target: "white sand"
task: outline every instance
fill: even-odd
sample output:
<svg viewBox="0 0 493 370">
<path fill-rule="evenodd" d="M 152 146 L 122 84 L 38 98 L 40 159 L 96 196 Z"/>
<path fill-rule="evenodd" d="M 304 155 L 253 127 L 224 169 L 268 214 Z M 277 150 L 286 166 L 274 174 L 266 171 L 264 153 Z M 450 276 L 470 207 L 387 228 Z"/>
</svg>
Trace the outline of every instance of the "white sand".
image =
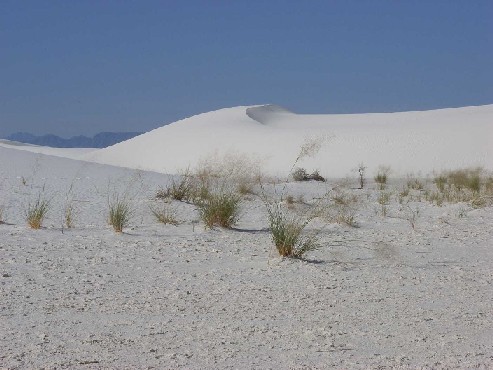
<svg viewBox="0 0 493 370">
<path fill-rule="evenodd" d="M 371 183 L 366 190 L 347 190 L 361 199 L 356 213 L 359 229 L 328 223 L 321 233 L 323 248 L 308 255 L 308 261 L 281 259 L 272 254 L 264 206 L 256 196 L 243 201 L 243 216 L 236 230 L 204 230 L 193 204 L 174 203 L 182 223 L 177 227 L 159 225 L 152 219 L 148 208 L 157 187 L 171 181 L 168 175 L 134 171 L 0 147 L 0 205 L 4 205 L 6 224 L 0 225 L 1 290 L 0 347 L 0 367 L 10 369 L 45 368 L 105 369 L 138 368 L 237 369 L 414 368 L 493 368 L 493 213 L 491 207 L 476 210 L 465 204 L 433 206 L 423 201 L 409 204 L 420 209 L 415 231 L 394 198 L 387 218 L 378 214 L 377 192 Z M 135 168 L 147 154 L 150 168 L 164 160 L 163 172 L 176 160 L 179 166 L 192 159 L 191 144 L 172 135 L 178 131 L 184 138 L 200 134 L 205 141 L 208 130 L 195 131 L 202 122 L 191 119 L 185 130 L 180 122 L 101 152 L 107 160 L 119 148 L 128 150 L 129 156 L 114 158 L 130 162 L 120 164 Z M 131 226 L 118 236 L 106 224 L 108 192 L 128 190 L 136 210 Z M 43 190 L 52 198 L 52 208 L 43 230 L 36 231 L 26 228 L 22 209 Z M 289 183 L 287 193 L 310 200 L 335 184 L 332 180 L 327 183 Z M 76 228 L 61 231 L 63 201 L 68 195 L 77 207 Z M 247 117 L 216 133 L 222 138 L 239 130 L 249 136 L 253 123 Z M 486 155 L 485 146 L 492 138 L 479 137 L 478 153 Z M 275 131 L 280 123 L 270 123 L 267 127 L 258 122 L 259 130 Z M 236 116 L 239 108 L 210 114 Z M 169 155 L 181 145 L 185 159 Z M 426 170 L 425 163 L 416 161 L 416 168 Z M 395 182 L 390 189 L 400 190 L 403 184 Z M 355 142 L 364 143 L 364 138 L 355 133 Z M 486 166 L 492 158 L 478 156 Z M 455 161 L 441 164 L 453 168 Z M 138 146 L 147 139 L 146 149 Z M 140 151 L 131 153 L 135 144 Z M 489 106 L 477 110 L 492 111 Z M 357 155 L 356 161 L 368 159 Z M 439 116 L 450 111 L 432 113 Z"/>
<path fill-rule="evenodd" d="M 370 114 L 350 114 L 302 115 L 291 113 L 277 106 L 268 105 L 262 106 L 228 108 L 191 117 L 157 129 L 116 145 L 90 153 L 84 158 L 95 162 L 166 173 L 175 173 L 188 167 L 194 168 L 200 161 L 211 156 L 230 156 L 235 153 L 261 160 L 266 172 L 286 175 L 306 139 L 326 138 L 325 144 L 317 157 L 299 163 L 310 172 L 317 169 L 326 177 L 343 177 L 349 174 L 363 162 L 372 176 L 381 165 L 391 167 L 393 176 L 404 176 L 410 173 L 426 174 L 447 169 L 476 166 L 481 166 L 493 171 L 493 105 L 417 112 Z"/>
</svg>

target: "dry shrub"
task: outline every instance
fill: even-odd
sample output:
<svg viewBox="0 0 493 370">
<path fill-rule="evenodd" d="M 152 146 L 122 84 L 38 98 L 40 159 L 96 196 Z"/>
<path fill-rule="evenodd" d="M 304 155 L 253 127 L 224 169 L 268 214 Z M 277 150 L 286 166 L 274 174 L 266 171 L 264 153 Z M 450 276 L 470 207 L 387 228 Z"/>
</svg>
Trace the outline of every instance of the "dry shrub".
<svg viewBox="0 0 493 370">
<path fill-rule="evenodd" d="M 445 202 L 451 203 L 468 202 L 475 208 L 485 207 L 493 204 L 493 197 L 492 186 L 493 180 L 487 175 L 483 169 L 479 168 L 470 168 L 468 169 L 461 169 L 452 171 L 444 172 L 436 176 L 433 181 L 436 186 L 436 191 L 427 194 L 427 200 L 440 206 Z"/>
<path fill-rule="evenodd" d="M 356 213 L 359 205 L 359 201 L 358 197 L 342 187 L 338 186 L 329 193 L 329 203 L 327 204 L 323 202 L 319 203 L 318 208 L 318 212 L 329 222 L 333 222 L 353 227 L 358 227 L 356 219 Z"/>
<path fill-rule="evenodd" d="M 163 205 L 159 207 L 155 207 L 151 206 L 150 209 L 153 215 L 159 223 L 168 224 L 176 226 L 180 223 L 179 222 L 176 217 L 176 213 L 174 209 L 172 209 L 165 205 Z"/>
<path fill-rule="evenodd" d="M 262 179 L 263 175 L 261 169 L 261 161 L 247 154 L 243 154 L 235 151 L 229 151 L 223 155 L 215 154 L 208 157 L 200 161 L 195 171 L 195 175 L 201 184 L 208 188 L 216 186 L 218 181 L 236 186 L 239 191 L 245 193 L 253 193 L 254 186 Z"/>
<path fill-rule="evenodd" d="M 320 175 L 318 170 L 315 170 L 312 174 L 308 174 L 304 168 L 297 167 L 291 174 L 294 181 L 309 181 L 311 180 L 325 182 L 326 180 L 325 178 Z"/>
<path fill-rule="evenodd" d="M 50 200 L 47 199 L 40 193 L 35 201 L 29 203 L 25 211 L 26 220 L 29 226 L 33 229 L 40 229 L 47 214 L 50 208 Z"/>
<path fill-rule="evenodd" d="M 168 198 L 180 201 L 184 201 L 188 202 L 193 200 L 196 194 L 196 185 L 194 177 L 188 169 L 181 174 L 180 174 L 178 179 L 174 178 L 172 179 L 170 184 L 164 189 L 159 189 L 156 194 L 156 198 L 161 199 L 166 199 Z"/>
</svg>

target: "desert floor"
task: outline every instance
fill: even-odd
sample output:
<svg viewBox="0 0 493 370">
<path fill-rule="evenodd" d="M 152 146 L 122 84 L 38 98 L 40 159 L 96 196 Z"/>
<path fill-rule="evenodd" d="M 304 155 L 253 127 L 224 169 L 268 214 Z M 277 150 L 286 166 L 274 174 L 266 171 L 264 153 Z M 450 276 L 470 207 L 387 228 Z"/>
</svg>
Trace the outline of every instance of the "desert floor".
<svg viewBox="0 0 493 370">
<path fill-rule="evenodd" d="M 321 248 L 306 255 L 304 260 L 277 257 L 273 249 L 264 205 L 258 196 L 247 195 L 242 204 L 242 217 L 235 229 L 205 230 L 194 205 L 174 202 L 180 226 L 158 224 L 149 211 L 156 189 L 169 183 L 171 176 L 86 163 L 0 148 L 0 197 L 5 223 L 0 225 L 1 276 L 0 367 L 10 369 L 41 368 L 171 368 L 212 369 L 245 368 L 271 369 L 374 368 L 493 368 L 493 208 L 474 209 L 465 203 L 438 205 L 416 199 L 404 207 L 396 200 L 403 181 L 393 180 L 386 190 L 392 195 L 385 217 L 377 200 L 380 193 L 371 180 L 364 190 L 355 189 L 356 177 L 344 187 L 346 193 L 357 197 L 353 211 L 358 228 L 319 219 L 310 227 L 320 229 Z M 135 211 L 130 227 L 118 235 L 107 225 L 107 199 L 113 193 L 126 191 Z M 287 184 L 284 193 L 303 198 L 303 202 L 292 206 L 301 209 L 341 182 L 340 178 L 323 183 L 309 182 Z M 50 212 L 42 230 L 28 229 L 23 214 L 26 205 L 41 193 L 52 199 Z M 64 203 L 69 199 L 76 206 L 74 228 L 62 228 Z"/>
</svg>

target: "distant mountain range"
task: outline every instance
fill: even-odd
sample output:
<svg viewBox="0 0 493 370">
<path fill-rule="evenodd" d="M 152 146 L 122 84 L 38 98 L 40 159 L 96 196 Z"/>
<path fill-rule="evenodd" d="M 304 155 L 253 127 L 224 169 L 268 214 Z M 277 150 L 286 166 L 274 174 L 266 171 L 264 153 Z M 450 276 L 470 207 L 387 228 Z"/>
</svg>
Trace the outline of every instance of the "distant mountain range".
<svg viewBox="0 0 493 370">
<path fill-rule="evenodd" d="M 58 136 L 49 134 L 48 135 L 38 136 L 31 134 L 22 132 L 18 132 L 8 136 L 5 139 L 24 143 L 45 146 L 60 148 L 104 148 L 132 138 L 143 133 L 140 132 L 101 132 L 92 137 L 80 136 L 75 136 L 68 139 L 62 138 Z"/>
</svg>

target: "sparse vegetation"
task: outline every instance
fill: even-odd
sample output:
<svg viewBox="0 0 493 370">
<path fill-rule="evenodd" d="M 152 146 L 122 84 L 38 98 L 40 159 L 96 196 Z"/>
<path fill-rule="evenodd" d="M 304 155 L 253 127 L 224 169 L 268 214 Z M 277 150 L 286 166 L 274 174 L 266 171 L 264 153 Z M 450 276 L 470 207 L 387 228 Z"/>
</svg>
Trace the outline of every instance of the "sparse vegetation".
<svg viewBox="0 0 493 370">
<path fill-rule="evenodd" d="M 312 174 L 308 174 L 304 168 L 296 168 L 292 173 L 292 177 L 294 181 L 309 181 L 311 180 L 325 182 L 325 178 L 320 175 L 318 170 L 315 170 Z"/>
<path fill-rule="evenodd" d="M 390 167 L 380 166 L 377 173 L 374 178 L 375 181 L 378 185 L 379 190 L 384 190 L 386 186 L 388 178 L 388 176 L 390 172 Z"/>
<path fill-rule="evenodd" d="M 237 193 L 225 190 L 222 190 L 218 192 L 209 194 L 206 198 L 201 200 L 198 205 L 201 218 L 207 228 L 213 228 L 214 226 L 218 226 L 226 228 L 230 228 L 236 224 L 239 218 L 241 198 Z"/>
<path fill-rule="evenodd" d="M 5 215 L 4 206 L 2 205 L 0 205 L 0 224 L 2 224 L 6 221 L 4 219 Z"/>
<path fill-rule="evenodd" d="M 150 207 L 150 209 L 152 213 L 158 222 L 165 224 L 169 224 L 172 225 L 177 226 L 179 223 L 176 217 L 176 212 L 165 205 L 160 206 L 162 207 Z"/>
<path fill-rule="evenodd" d="M 434 178 L 433 182 L 436 186 L 436 190 L 426 194 L 426 199 L 431 202 L 439 206 L 446 202 L 451 203 L 468 202 L 473 208 L 478 208 L 493 204 L 493 193 L 491 184 L 492 182 L 491 177 L 484 176 L 484 171 L 480 168 L 475 168 L 471 169 L 463 169 L 441 173 Z"/>
<path fill-rule="evenodd" d="M 280 256 L 287 257 L 301 258 L 305 253 L 319 248 L 319 244 L 315 235 L 309 236 L 303 235 L 303 231 L 310 221 L 309 219 L 303 220 L 295 216 L 289 217 L 283 209 L 281 203 L 273 203 L 267 207 L 269 224 L 273 242 Z"/>
<path fill-rule="evenodd" d="M 40 229 L 47 214 L 50 208 L 50 201 L 43 197 L 42 193 L 40 193 L 35 201 L 28 204 L 25 213 L 25 217 L 28 224 L 32 229 Z"/>
<path fill-rule="evenodd" d="M 67 228 L 71 228 L 74 226 L 75 208 L 74 203 L 71 201 L 66 204 L 64 210 L 64 215 L 65 227 Z"/>
<path fill-rule="evenodd" d="M 123 229 L 129 225 L 130 220 L 133 213 L 130 203 L 125 197 L 120 196 L 117 194 L 113 194 L 113 196 L 108 199 L 109 215 L 109 224 L 113 227 L 114 231 L 119 233 L 123 232 Z"/>
<path fill-rule="evenodd" d="M 164 189 L 159 189 L 156 195 L 156 198 L 163 199 L 172 199 L 180 201 L 193 201 L 197 194 L 197 187 L 193 177 L 188 168 L 185 172 L 180 175 L 179 179 L 172 179 L 171 184 Z"/>
</svg>

